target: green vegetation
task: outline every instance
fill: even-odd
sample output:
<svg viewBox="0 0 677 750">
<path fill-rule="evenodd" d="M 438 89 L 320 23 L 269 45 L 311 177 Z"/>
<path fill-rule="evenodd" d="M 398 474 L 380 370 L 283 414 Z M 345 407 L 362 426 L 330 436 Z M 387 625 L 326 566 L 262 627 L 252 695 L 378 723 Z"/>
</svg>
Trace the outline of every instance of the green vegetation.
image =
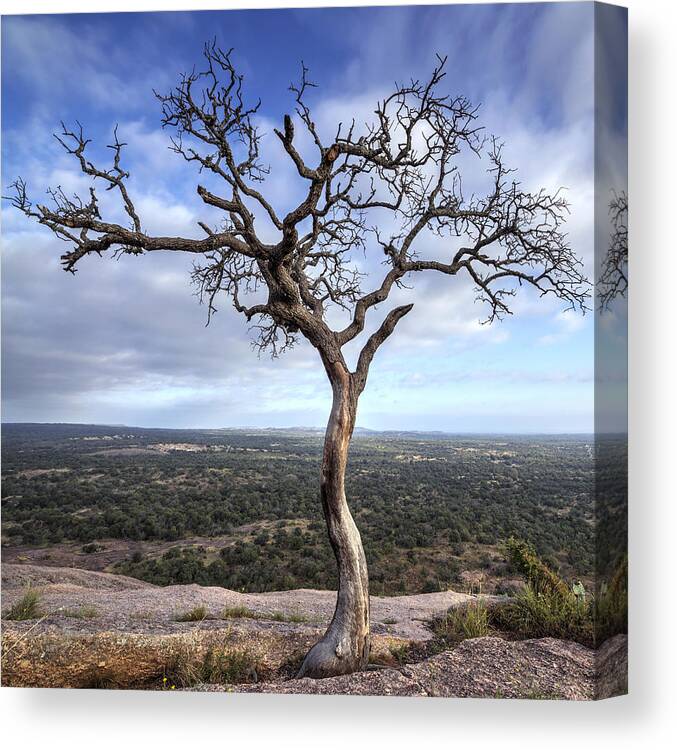
<svg viewBox="0 0 677 750">
<path fill-rule="evenodd" d="M 236 606 L 223 609 L 220 615 L 222 619 L 235 619 L 240 618 L 259 619 L 260 615 L 252 610 L 244 606 Z"/>
<path fill-rule="evenodd" d="M 530 587 L 537 593 L 556 597 L 567 598 L 571 593 L 565 581 L 553 571 L 546 564 L 537 554 L 533 546 L 527 542 L 510 537 L 505 544 L 506 557 L 514 570 L 525 577 Z"/>
<path fill-rule="evenodd" d="M 402 665 L 406 663 L 411 651 L 411 646 L 406 643 L 401 643 L 399 644 L 394 644 L 389 646 L 389 653 L 395 660 L 397 664 Z"/>
<path fill-rule="evenodd" d="M 269 591 L 302 587 L 335 588 L 335 561 L 328 541 L 317 490 L 323 437 L 319 432 L 296 430 L 155 430 L 106 426 L 9 424 L 3 426 L 2 461 L 3 546 L 40 547 L 75 542 L 83 557 L 104 551 L 116 571 L 160 585 L 191 583 L 222 586 L 239 591 Z M 541 560 L 565 580 L 590 579 L 597 568 L 600 577 L 609 579 L 626 531 L 623 493 L 624 441 L 612 441 L 594 458 L 589 436 L 457 436 L 438 434 L 357 432 L 351 446 L 346 489 L 366 549 L 372 594 L 385 595 L 468 588 L 461 574 L 471 569 L 487 575 L 481 591 L 491 593 L 509 571 L 499 551 L 500 541 L 512 537 L 526 540 Z M 598 529 L 606 547 L 595 549 L 594 506 L 605 520 Z M 115 552 L 115 540 L 133 540 L 133 548 Z M 608 481 L 602 493 L 593 473 L 594 465 Z"/>
<path fill-rule="evenodd" d="M 208 609 L 203 605 L 195 607 L 187 612 L 176 615 L 175 620 L 178 622 L 196 622 L 205 620 L 208 616 Z"/>
<path fill-rule="evenodd" d="M 434 633 L 446 644 L 453 644 L 465 639 L 487 636 L 491 633 L 489 612 L 485 603 L 479 600 L 465 605 L 450 608 L 444 617 L 434 620 L 432 624 Z"/>
<path fill-rule="evenodd" d="M 602 583 L 597 598 L 588 595 L 580 582 L 576 582 L 570 587 L 563 579 L 548 568 L 529 545 L 511 538 L 506 545 L 506 551 L 514 567 L 527 578 L 527 586 L 506 604 L 492 608 L 490 612 L 490 623 L 496 628 L 516 635 L 521 638 L 552 637 L 573 640 L 594 648 L 613 635 L 627 632 L 627 558 L 623 559 L 614 573 L 609 584 Z"/>
<path fill-rule="evenodd" d="M 500 630 L 510 632 L 521 638 L 530 638 L 551 637 L 576 641 L 589 646 L 594 646 L 593 610 L 589 602 L 581 602 L 572 594 L 564 596 L 551 592 L 540 592 L 534 589 L 530 583 L 526 588 L 505 605 L 492 609 L 491 623 Z"/>
<path fill-rule="evenodd" d="M 37 619 L 42 616 L 40 605 L 41 596 L 38 590 L 29 586 L 25 591 L 22 597 L 5 611 L 3 615 L 4 619 L 17 621 Z"/>
<path fill-rule="evenodd" d="M 103 546 L 93 542 L 85 544 L 81 548 L 83 552 L 87 554 L 91 554 L 103 550 Z"/>
<path fill-rule="evenodd" d="M 579 580 L 570 585 L 546 565 L 536 554 L 532 546 L 518 539 L 510 538 L 504 545 L 505 554 L 510 561 L 511 571 L 526 577 L 526 586 L 504 602 L 487 605 L 481 600 L 450 608 L 445 615 L 432 621 L 431 626 L 436 638 L 433 648 L 447 647 L 466 639 L 495 634 L 523 639 L 549 637 L 575 641 L 594 648 L 613 635 L 627 632 L 627 558 L 623 559 L 607 584 L 603 583 L 597 596 L 589 595 Z"/>
</svg>

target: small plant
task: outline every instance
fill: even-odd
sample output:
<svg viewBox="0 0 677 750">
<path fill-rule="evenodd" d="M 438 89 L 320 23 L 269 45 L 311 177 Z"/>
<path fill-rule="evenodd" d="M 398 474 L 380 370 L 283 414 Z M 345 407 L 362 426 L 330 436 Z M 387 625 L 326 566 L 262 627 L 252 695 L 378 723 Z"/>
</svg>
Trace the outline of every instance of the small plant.
<svg viewBox="0 0 677 750">
<path fill-rule="evenodd" d="M 244 606 L 235 606 L 223 609 L 220 615 L 222 619 L 237 619 L 241 618 L 252 619 L 260 619 L 261 615 Z"/>
<path fill-rule="evenodd" d="M 486 636 L 490 634 L 489 613 L 486 605 L 481 600 L 461 606 L 450 608 L 444 617 L 433 622 L 433 631 L 447 643 L 456 643 L 466 639 Z"/>
<path fill-rule="evenodd" d="M 184 613 L 179 614 L 175 617 L 175 621 L 180 622 L 197 622 L 205 620 L 208 616 L 208 610 L 204 605 L 200 605 Z"/>
<path fill-rule="evenodd" d="M 4 619 L 17 621 L 37 619 L 41 616 L 40 605 L 41 594 L 38 590 L 28 586 L 20 599 L 7 609 L 4 615 Z"/>
<path fill-rule="evenodd" d="M 399 665 L 405 664 L 408 657 L 410 653 L 410 645 L 406 643 L 399 643 L 397 644 L 391 644 L 389 647 L 389 651 L 391 655 Z"/>
<path fill-rule="evenodd" d="M 165 674 L 162 679 L 162 685 L 161 689 L 164 690 L 174 690 L 176 689 L 176 685 L 172 682 L 169 679 Z"/>
<path fill-rule="evenodd" d="M 68 608 L 63 611 L 63 615 L 68 618 L 85 619 L 91 619 L 96 617 L 98 613 L 96 607 L 89 605 L 83 605 L 74 609 Z"/>
<path fill-rule="evenodd" d="M 382 623 L 385 625 L 394 625 L 399 621 L 393 618 L 390 617 L 382 619 Z"/>
</svg>

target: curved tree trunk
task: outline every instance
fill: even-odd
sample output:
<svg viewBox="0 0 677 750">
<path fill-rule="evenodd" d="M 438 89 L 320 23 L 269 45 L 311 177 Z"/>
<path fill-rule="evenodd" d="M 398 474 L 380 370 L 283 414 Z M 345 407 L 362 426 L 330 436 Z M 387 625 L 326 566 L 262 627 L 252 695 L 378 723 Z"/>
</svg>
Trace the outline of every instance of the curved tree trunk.
<svg viewBox="0 0 677 750">
<path fill-rule="evenodd" d="M 325 437 L 321 475 L 321 498 L 331 544 L 338 562 L 339 584 L 336 608 L 331 622 L 324 636 L 307 654 L 297 677 L 320 678 L 350 673 L 364 668 L 368 661 L 370 644 L 369 631 L 369 602 L 367 566 L 360 535 L 347 505 L 344 486 L 348 449 L 355 422 L 357 399 L 351 376 L 345 371 L 337 378 L 332 378 L 333 394 L 333 405 Z"/>
</svg>

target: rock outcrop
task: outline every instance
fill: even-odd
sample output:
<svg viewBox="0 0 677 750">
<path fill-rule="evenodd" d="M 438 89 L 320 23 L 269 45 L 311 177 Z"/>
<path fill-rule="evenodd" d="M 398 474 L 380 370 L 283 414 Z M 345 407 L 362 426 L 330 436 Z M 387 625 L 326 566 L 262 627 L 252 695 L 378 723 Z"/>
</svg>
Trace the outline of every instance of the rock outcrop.
<svg viewBox="0 0 677 750">
<path fill-rule="evenodd" d="M 615 636 L 596 652 L 578 644 L 550 638 L 512 642 L 495 636 L 467 640 L 452 649 L 430 656 L 432 633 L 427 623 L 450 608 L 477 598 L 451 591 L 411 596 L 372 598 L 373 664 L 366 672 L 322 680 L 294 679 L 299 662 L 312 643 L 322 634 L 334 608 L 334 592 L 304 590 L 251 594 L 195 585 L 158 587 L 126 577 L 67 568 L 7 564 L 2 567 L 3 612 L 20 598 L 28 585 L 40 590 L 39 617 L 23 621 L 3 620 L 2 681 L 5 686 L 167 688 L 213 691 L 421 696 L 592 699 L 624 693 L 627 670 L 627 638 Z M 193 619 L 181 622 L 190 612 Z"/>
</svg>

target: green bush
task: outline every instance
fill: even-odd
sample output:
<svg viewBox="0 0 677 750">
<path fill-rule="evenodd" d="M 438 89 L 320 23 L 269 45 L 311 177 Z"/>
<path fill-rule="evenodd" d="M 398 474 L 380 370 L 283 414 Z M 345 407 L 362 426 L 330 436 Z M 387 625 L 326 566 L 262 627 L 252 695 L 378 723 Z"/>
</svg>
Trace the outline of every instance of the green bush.
<svg viewBox="0 0 677 750">
<path fill-rule="evenodd" d="M 29 586 L 25 591 L 22 597 L 5 611 L 4 615 L 4 619 L 17 621 L 37 619 L 41 616 L 40 605 L 41 596 L 39 591 Z"/>
<path fill-rule="evenodd" d="M 465 639 L 488 636 L 491 632 L 488 608 L 481 600 L 464 605 L 450 608 L 444 617 L 433 621 L 433 632 L 446 643 L 456 643 Z"/>
<path fill-rule="evenodd" d="M 522 638 L 531 638 L 552 637 L 567 640 L 574 640 L 589 646 L 594 646 L 593 611 L 590 603 L 578 598 L 571 592 L 564 596 L 559 592 L 550 590 L 538 591 L 530 582 L 524 590 L 511 599 L 509 603 L 495 607 L 491 610 L 491 624 L 499 630 L 510 632 Z"/>
<path fill-rule="evenodd" d="M 538 557 L 531 546 L 512 537 L 506 544 L 506 554 L 512 566 L 527 578 L 527 587 L 511 599 L 509 603 L 493 608 L 491 612 L 491 625 L 524 638 L 551 637 L 574 640 L 590 647 L 596 647 L 613 635 L 627 632 L 627 558 L 623 559 L 614 573 L 608 586 L 602 583 L 596 597 L 587 597 L 583 586 L 578 582 L 571 588 Z"/>
<path fill-rule="evenodd" d="M 510 537 L 504 545 L 506 558 L 515 571 L 523 575 L 534 591 L 545 594 L 560 595 L 564 600 L 572 594 L 564 580 L 552 570 L 548 566 L 536 553 L 532 545 L 524 541 Z"/>
</svg>

